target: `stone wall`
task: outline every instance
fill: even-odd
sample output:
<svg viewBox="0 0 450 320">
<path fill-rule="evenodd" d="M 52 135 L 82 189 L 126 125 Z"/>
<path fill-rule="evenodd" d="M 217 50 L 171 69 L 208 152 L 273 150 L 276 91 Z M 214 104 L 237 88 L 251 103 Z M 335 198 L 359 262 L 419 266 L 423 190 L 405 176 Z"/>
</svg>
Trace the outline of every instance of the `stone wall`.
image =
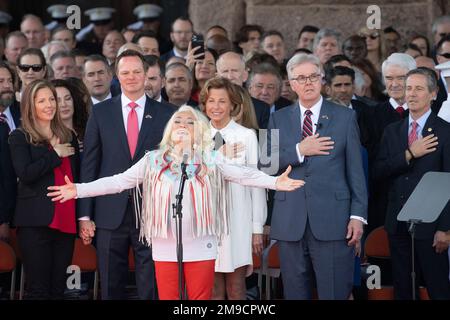
<svg viewBox="0 0 450 320">
<path fill-rule="evenodd" d="M 341 31 L 343 37 L 353 34 L 360 28 L 366 25 L 366 21 L 370 15 L 366 11 L 369 5 L 377 4 L 381 10 L 381 28 L 393 25 L 406 39 L 414 32 L 422 33 L 431 36 L 431 26 L 434 18 L 450 11 L 450 5 L 448 0 L 413 0 L 409 1 L 397 0 L 265 0 L 191 0 L 189 11 L 197 32 L 205 32 L 212 24 L 220 24 L 226 28 L 234 41 L 234 34 L 243 24 L 250 23 L 261 24 L 266 30 L 276 29 L 284 33 L 289 53 L 294 49 L 299 31 L 303 25 L 309 24 L 324 27 L 336 28 Z"/>
</svg>

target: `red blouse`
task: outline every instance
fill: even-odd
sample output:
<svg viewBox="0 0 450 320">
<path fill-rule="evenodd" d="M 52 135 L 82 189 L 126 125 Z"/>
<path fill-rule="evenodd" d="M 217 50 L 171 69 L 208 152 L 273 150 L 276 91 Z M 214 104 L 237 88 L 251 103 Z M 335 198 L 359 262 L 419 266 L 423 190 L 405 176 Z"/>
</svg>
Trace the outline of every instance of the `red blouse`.
<svg viewBox="0 0 450 320">
<path fill-rule="evenodd" d="M 58 202 L 54 202 L 54 215 L 53 220 L 49 226 L 51 228 L 56 229 L 62 232 L 67 233 L 76 234 L 76 227 L 75 204 L 75 199 L 73 199 L 62 203 Z M 64 157 L 60 166 L 54 169 L 54 186 L 66 185 L 64 178 L 66 174 L 70 180 L 73 181 L 73 177 L 72 173 L 70 160 L 69 157 Z"/>
</svg>

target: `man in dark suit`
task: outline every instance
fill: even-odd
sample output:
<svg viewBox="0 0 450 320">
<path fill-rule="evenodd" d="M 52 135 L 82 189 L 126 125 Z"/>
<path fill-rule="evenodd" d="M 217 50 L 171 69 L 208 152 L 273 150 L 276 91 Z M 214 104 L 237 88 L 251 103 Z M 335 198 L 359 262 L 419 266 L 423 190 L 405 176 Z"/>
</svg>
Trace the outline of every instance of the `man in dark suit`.
<svg viewBox="0 0 450 320">
<path fill-rule="evenodd" d="M 374 166 L 374 177 L 389 180 L 388 201 L 386 214 L 385 227 L 389 237 L 393 277 L 395 299 L 411 299 L 412 295 L 411 278 L 411 241 L 406 223 L 397 221 L 397 216 L 403 206 L 424 174 L 430 171 L 450 172 L 450 125 L 432 113 L 430 105 L 437 92 L 437 83 L 432 70 L 424 68 L 419 68 L 409 72 L 406 76 L 406 99 L 410 112 L 408 118 L 398 122 L 393 123 L 386 127 L 381 143 L 381 147 Z M 432 223 L 424 223 L 417 225 L 415 239 L 417 270 L 424 280 L 428 293 L 432 299 L 450 299 L 449 266 L 447 251 L 449 244 L 446 240 L 446 234 L 450 229 L 450 204 L 448 204 L 437 220 Z"/>
<path fill-rule="evenodd" d="M 321 97 L 321 67 L 319 59 L 313 55 L 297 54 L 286 65 L 292 89 L 296 92 L 299 98 L 298 103 L 273 113 L 269 121 L 269 129 L 277 129 L 268 135 L 268 150 L 270 150 L 270 167 L 264 169 L 273 174 L 291 165 L 293 176 L 306 182 L 305 187 L 290 193 L 276 192 L 271 227 L 271 238 L 278 240 L 285 299 L 311 299 L 314 275 L 319 299 L 349 299 L 353 285 L 354 259 L 355 254 L 354 245 L 360 240 L 367 217 L 367 193 L 361 156 L 358 127 L 354 111 L 325 100 Z M 266 160 L 261 157 L 261 168 Z"/>
<path fill-rule="evenodd" d="M 0 240 L 5 240 L 9 238 L 9 225 L 15 206 L 17 181 L 14 170 L 12 166 L 8 144 L 8 137 L 10 132 L 20 126 L 20 108 L 18 103 L 14 99 L 14 92 L 13 88 L 14 78 L 14 74 L 8 64 L 4 62 L 0 62 Z"/>
<path fill-rule="evenodd" d="M 220 56 L 216 63 L 217 74 L 222 77 L 229 79 L 233 83 L 242 87 L 248 78 L 248 73 L 245 67 L 245 61 L 242 55 L 238 54 L 234 52 L 227 52 Z M 258 123 L 259 129 L 266 129 L 270 115 L 270 106 L 266 103 L 253 97 L 252 96 L 252 101 Z"/>
<path fill-rule="evenodd" d="M 166 63 L 171 58 L 175 56 L 185 59 L 188 49 L 189 44 L 193 35 L 193 23 L 189 18 L 185 17 L 178 17 L 173 23 L 171 27 L 170 38 L 173 44 L 173 49 L 168 52 L 161 55 L 161 60 Z"/>
<path fill-rule="evenodd" d="M 408 106 L 405 100 L 405 77 L 408 72 L 416 68 L 416 62 L 411 56 L 401 53 L 394 53 L 385 60 L 382 65 L 382 71 L 387 92 L 389 96 L 389 100 L 376 106 L 371 109 L 372 113 L 369 117 L 369 136 L 367 144 L 367 148 L 369 159 L 369 168 L 372 167 L 378 152 L 380 143 L 385 127 L 392 123 L 408 117 L 409 113 Z M 374 181 L 370 174 L 369 185 L 370 194 L 369 201 L 369 223 L 367 233 L 379 226 L 383 225 L 385 219 L 384 215 L 386 211 L 388 182 L 380 179 Z"/>
<path fill-rule="evenodd" d="M 282 78 L 278 68 L 275 68 L 271 63 L 262 63 L 252 68 L 247 84 L 251 97 L 264 101 L 264 102 L 269 105 L 270 114 L 285 107 L 293 103 L 286 104 L 287 99 L 281 98 Z"/>
<path fill-rule="evenodd" d="M 355 75 L 354 69 L 342 66 L 337 66 L 327 70 L 325 76 L 326 83 L 325 90 L 327 95 L 331 101 L 349 108 L 355 110 L 357 116 L 357 120 L 360 131 L 360 136 L 361 144 L 366 147 L 370 129 L 368 123 L 370 120 L 370 107 L 361 101 L 359 100 L 353 99 L 355 86 L 354 87 Z"/>
<path fill-rule="evenodd" d="M 144 90 L 146 64 L 142 55 L 132 50 L 127 50 L 117 57 L 116 73 L 120 82 L 122 91 L 121 95 L 97 104 L 93 109 L 87 125 L 84 142 L 85 146 L 80 181 L 85 182 L 122 172 L 141 159 L 145 152 L 156 148 L 161 139 L 166 124 L 173 112 L 156 101 L 146 97 Z M 82 199 L 79 204 L 80 236 L 89 243 L 96 227 L 98 257 L 103 299 L 124 299 L 128 276 L 128 252 L 130 245 L 134 252 L 136 267 L 136 282 L 139 299 L 154 299 L 155 295 L 154 271 L 150 248 L 139 241 L 139 228 L 134 211 L 135 205 L 131 191 L 125 191 L 117 195 L 99 197 L 95 199 Z"/>
<path fill-rule="evenodd" d="M 10 130 L 7 123 L 0 119 L 0 240 L 8 241 L 9 237 L 9 223 L 10 223 L 14 212 L 16 197 L 17 180 L 11 160 L 10 152 L 8 144 L 8 139 Z"/>
<path fill-rule="evenodd" d="M 179 108 L 172 104 L 167 101 L 162 97 L 161 92 L 165 84 L 165 67 L 164 63 L 160 60 L 158 56 L 152 55 L 145 55 L 144 58 L 148 66 L 148 69 L 146 73 L 145 86 L 145 92 L 147 96 L 159 102 L 166 107 L 175 110 Z"/>
<path fill-rule="evenodd" d="M 15 101 L 14 96 L 14 92 L 15 74 L 11 68 L 6 62 L 0 61 L 0 118 L 8 124 L 10 131 L 12 131 L 20 126 L 20 107 L 19 103 Z"/>
</svg>

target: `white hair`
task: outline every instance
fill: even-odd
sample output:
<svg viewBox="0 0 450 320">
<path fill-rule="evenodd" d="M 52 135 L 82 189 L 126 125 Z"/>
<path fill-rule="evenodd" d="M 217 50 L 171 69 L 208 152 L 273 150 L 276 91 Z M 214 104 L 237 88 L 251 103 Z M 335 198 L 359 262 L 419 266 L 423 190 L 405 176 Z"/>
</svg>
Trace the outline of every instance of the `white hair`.
<svg viewBox="0 0 450 320">
<path fill-rule="evenodd" d="M 417 67 L 416 62 L 410 55 L 403 53 L 393 53 L 383 62 L 382 67 L 382 73 L 384 78 L 386 70 L 386 69 L 391 66 L 396 66 L 400 67 L 404 69 L 408 72 L 414 69 Z"/>
<path fill-rule="evenodd" d="M 306 63 L 310 63 L 316 65 L 321 72 L 322 74 L 322 69 L 321 64 L 319 58 L 312 54 L 298 53 L 293 56 L 288 62 L 286 66 L 287 71 L 289 80 L 290 79 L 292 79 L 292 73 L 293 69 L 299 65 Z"/>
</svg>

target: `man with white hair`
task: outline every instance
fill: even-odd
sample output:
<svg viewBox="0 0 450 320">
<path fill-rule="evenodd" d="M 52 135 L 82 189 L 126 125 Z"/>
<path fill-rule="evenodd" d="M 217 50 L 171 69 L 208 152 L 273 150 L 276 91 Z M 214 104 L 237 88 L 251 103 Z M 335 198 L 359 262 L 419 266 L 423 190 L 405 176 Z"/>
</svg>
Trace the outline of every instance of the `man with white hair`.
<svg viewBox="0 0 450 320">
<path fill-rule="evenodd" d="M 373 108 L 372 113 L 369 133 L 369 141 L 367 149 L 369 156 L 369 168 L 374 161 L 378 152 L 381 139 L 385 128 L 390 124 L 408 117 L 409 115 L 408 105 L 405 101 L 405 84 L 406 74 L 410 71 L 416 68 L 416 61 L 410 56 L 403 53 L 393 53 L 382 63 L 382 73 L 389 100 L 378 105 Z M 371 179 L 370 182 L 371 196 L 369 200 L 369 221 L 368 232 L 373 229 L 384 224 L 384 219 L 387 203 L 387 192 L 389 185 L 388 180 L 379 180 L 375 181 Z"/>
<path fill-rule="evenodd" d="M 318 57 L 321 63 L 324 64 L 333 56 L 341 53 L 340 37 L 340 33 L 332 29 L 324 28 L 319 30 L 314 39 L 313 45 L 314 55 Z"/>
<path fill-rule="evenodd" d="M 268 148 L 270 164 L 281 172 L 288 167 L 292 167 L 292 175 L 305 180 L 305 187 L 291 193 L 275 192 L 270 237 L 278 240 L 281 272 L 283 276 L 284 298 L 289 299 L 312 299 L 312 286 L 315 281 L 319 299 L 330 299 L 345 300 L 349 298 L 353 285 L 355 246 L 360 241 L 367 216 L 367 193 L 360 148 L 359 133 L 355 112 L 324 99 L 321 94 L 322 79 L 321 64 L 316 56 L 304 54 L 297 54 L 286 64 L 291 86 L 299 98 L 297 102 L 272 114 L 269 121 Z"/>
</svg>

